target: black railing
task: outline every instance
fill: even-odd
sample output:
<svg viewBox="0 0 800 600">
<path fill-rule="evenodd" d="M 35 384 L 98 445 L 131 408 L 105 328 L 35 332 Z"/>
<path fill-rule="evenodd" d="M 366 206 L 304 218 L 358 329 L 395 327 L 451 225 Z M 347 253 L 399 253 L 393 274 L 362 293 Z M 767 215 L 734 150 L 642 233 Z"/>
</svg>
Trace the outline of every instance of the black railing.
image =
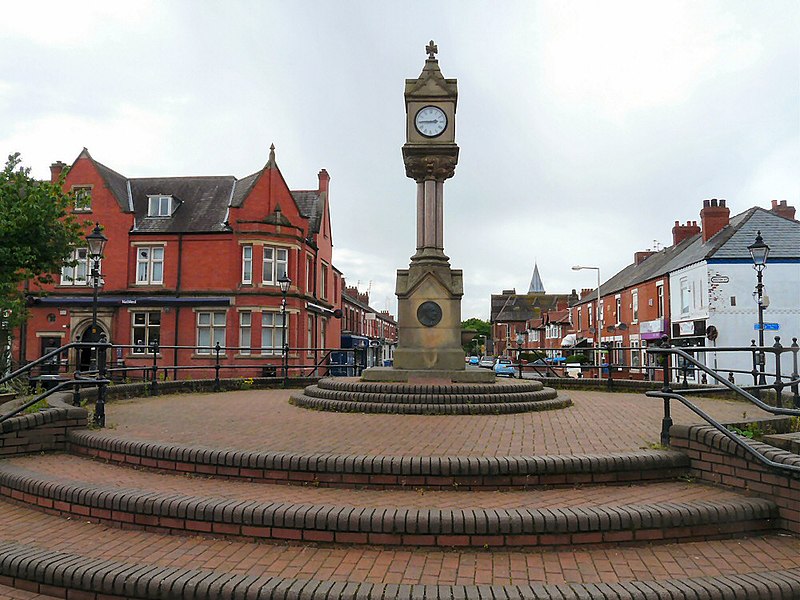
<svg viewBox="0 0 800 600">
<path fill-rule="evenodd" d="M 662 398 L 664 405 L 661 434 L 661 443 L 666 446 L 670 443 L 670 429 L 673 423 L 671 416 L 670 400 L 677 400 L 740 447 L 761 464 L 779 470 L 800 473 L 800 466 L 775 462 L 764 455 L 685 397 L 687 393 L 708 392 L 710 388 L 696 389 L 683 389 L 680 394 L 671 389 L 670 363 L 673 356 L 691 365 L 721 385 L 718 389 L 727 389 L 763 410 L 772 414 L 800 417 L 800 407 L 797 396 L 798 377 L 797 372 L 797 341 L 795 337 L 792 347 L 788 349 L 781 348 L 776 337 L 776 344 L 770 351 L 776 354 L 776 372 L 770 375 L 776 378 L 776 383 L 771 385 L 755 385 L 750 388 L 757 392 L 766 388 L 776 389 L 778 406 L 774 407 L 764 402 L 745 388 L 738 386 L 727 378 L 699 361 L 690 353 L 681 348 L 672 346 L 665 342 L 661 347 L 648 348 L 647 352 L 659 357 L 661 363 L 663 387 L 660 391 L 647 391 L 646 396 Z M 783 349 L 794 353 L 794 373 L 791 380 L 784 383 L 780 373 L 780 356 Z M 793 389 L 795 409 L 782 408 L 781 393 L 786 384 Z M 767 347 L 746 347 L 751 351 L 763 353 L 767 352 Z M 708 350 L 718 351 L 727 350 L 740 352 L 742 348 L 713 348 Z M 692 347 L 692 353 L 697 351 L 698 347 Z"/>
<path fill-rule="evenodd" d="M 55 393 L 71 389 L 73 393 L 73 404 L 78 405 L 80 388 L 89 387 L 97 387 L 97 394 L 95 402 L 94 422 L 101 427 L 105 425 L 105 397 L 106 387 L 111 382 L 107 379 L 105 355 L 107 350 L 113 346 L 105 342 L 72 342 L 51 351 L 0 379 L 0 386 L 26 376 L 33 391 L 32 397 L 16 408 L 5 414 L 0 416 L 0 423 L 25 411 L 37 403 Z M 73 349 L 88 350 L 93 356 L 92 364 L 96 365 L 95 369 L 88 371 L 73 370 L 71 377 L 60 374 L 60 367 L 63 362 L 61 357 Z M 40 375 L 33 376 L 38 368 Z M 46 388 L 39 393 L 39 388 Z"/>
</svg>

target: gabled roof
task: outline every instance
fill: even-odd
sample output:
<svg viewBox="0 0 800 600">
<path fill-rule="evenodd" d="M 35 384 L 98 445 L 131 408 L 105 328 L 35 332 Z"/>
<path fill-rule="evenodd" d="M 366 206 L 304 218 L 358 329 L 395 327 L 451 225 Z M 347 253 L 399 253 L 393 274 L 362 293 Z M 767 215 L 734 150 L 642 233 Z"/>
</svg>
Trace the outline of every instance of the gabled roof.
<svg viewBox="0 0 800 600">
<path fill-rule="evenodd" d="M 94 165 L 98 172 L 105 182 L 118 204 L 121 210 L 129 213 L 131 209 L 127 186 L 128 181 L 126 177 L 93 159 L 87 148 L 84 147 L 76 160 L 76 162 L 82 158 L 88 159 Z"/>
<path fill-rule="evenodd" d="M 760 207 L 753 207 L 729 219 L 730 223 L 705 242 L 700 233 L 651 255 L 640 263 L 628 265 L 600 286 L 600 296 L 609 295 L 702 261 L 721 262 L 751 262 L 751 257 L 747 248 L 754 240 L 759 229 L 770 248 L 769 260 L 781 259 L 788 260 L 800 260 L 800 222 L 786 218 Z M 582 298 L 579 304 L 591 302 L 596 299 L 596 289 Z"/>
<path fill-rule="evenodd" d="M 129 179 L 135 215 L 134 231 L 141 233 L 153 232 L 168 233 L 199 232 L 219 232 L 229 230 L 225 222 L 228 206 L 236 180 L 233 176 L 147 178 Z M 173 197 L 173 211 L 171 217 L 148 217 L 148 198 L 152 195 L 165 195 Z"/>
</svg>

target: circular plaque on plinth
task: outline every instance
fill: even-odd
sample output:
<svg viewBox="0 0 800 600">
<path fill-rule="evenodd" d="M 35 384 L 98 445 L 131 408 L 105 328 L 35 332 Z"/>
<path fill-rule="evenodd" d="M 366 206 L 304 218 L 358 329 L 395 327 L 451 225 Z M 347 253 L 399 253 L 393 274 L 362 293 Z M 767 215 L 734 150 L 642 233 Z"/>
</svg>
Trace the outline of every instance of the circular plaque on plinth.
<svg viewBox="0 0 800 600">
<path fill-rule="evenodd" d="M 442 309 L 435 301 L 426 301 L 420 305 L 417 311 L 417 320 L 423 325 L 427 327 L 432 327 L 438 324 L 442 318 Z"/>
</svg>

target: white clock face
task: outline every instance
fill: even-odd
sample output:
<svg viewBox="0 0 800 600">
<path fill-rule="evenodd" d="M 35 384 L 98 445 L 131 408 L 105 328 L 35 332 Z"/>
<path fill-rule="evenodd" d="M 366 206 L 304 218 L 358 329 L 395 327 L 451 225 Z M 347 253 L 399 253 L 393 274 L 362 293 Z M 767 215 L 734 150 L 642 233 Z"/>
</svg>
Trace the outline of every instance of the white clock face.
<svg viewBox="0 0 800 600">
<path fill-rule="evenodd" d="M 419 133 L 426 137 L 435 137 L 441 134 L 447 126 L 447 118 L 445 114 L 440 108 L 433 106 L 426 106 L 418 111 L 415 118 L 415 126 Z"/>
</svg>

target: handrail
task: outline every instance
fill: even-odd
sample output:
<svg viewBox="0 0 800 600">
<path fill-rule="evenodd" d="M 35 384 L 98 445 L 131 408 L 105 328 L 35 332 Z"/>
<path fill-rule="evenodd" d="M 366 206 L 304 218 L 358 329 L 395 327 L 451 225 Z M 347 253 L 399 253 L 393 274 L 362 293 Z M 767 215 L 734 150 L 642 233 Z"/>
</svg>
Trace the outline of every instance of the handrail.
<svg viewBox="0 0 800 600">
<path fill-rule="evenodd" d="M 743 441 L 740 437 L 729 430 L 724 426 L 680 394 L 674 392 L 660 391 L 645 392 L 647 396 L 661 397 L 678 400 L 728 438 L 742 448 L 759 462 L 770 467 L 800 473 L 800 465 L 793 465 L 775 462 L 765 456 Z"/>
<path fill-rule="evenodd" d="M 762 409 L 772 414 L 783 415 L 800 416 L 800 409 L 788 409 L 781 407 L 772 407 L 732 382 L 722 377 L 715 371 L 707 367 L 679 348 L 668 346 L 665 341 L 664 346 L 647 349 L 649 353 L 663 355 L 663 389 L 644 392 L 646 396 L 662 398 L 664 402 L 664 415 L 662 419 L 661 444 L 669 445 L 670 438 L 669 430 L 672 425 L 669 403 L 671 399 L 677 400 L 743 449 L 760 463 L 775 469 L 800 473 L 800 465 L 789 465 L 773 461 L 745 442 L 736 435 L 681 394 L 677 393 L 670 388 L 669 375 L 669 355 L 676 355 L 687 361 L 719 382 L 725 387 Z"/>
<path fill-rule="evenodd" d="M 106 379 L 69 379 L 59 383 L 51 389 L 47 390 L 4 415 L 0 415 L 0 423 L 19 414 L 43 399 L 67 387 L 80 386 L 96 386 L 102 384 L 108 384 L 111 382 Z"/>
<path fill-rule="evenodd" d="M 740 395 L 763 410 L 770 413 L 780 415 L 800 416 L 800 409 L 790 409 L 779 407 L 773 407 L 763 402 L 758 398 L 742 388 L 724 378 L 720 377 L 718 373 L 702 364 L 689 354 L 681 349 L 676 347 L 662 348 L 655 347 L 647 350 L 654 354 L 674 354 L 680 356 L 702 371 L 711 376 L 733 392 Z M 764 389 L 774 387 L 769 385 L 762 386 L 752 386 L 753 388 Z M 792 380 L 788 385 L 796 382 L 799 380 Z M 653 392 L 647 392 L 646 395 L 653 395 Z"/>
</svg>

